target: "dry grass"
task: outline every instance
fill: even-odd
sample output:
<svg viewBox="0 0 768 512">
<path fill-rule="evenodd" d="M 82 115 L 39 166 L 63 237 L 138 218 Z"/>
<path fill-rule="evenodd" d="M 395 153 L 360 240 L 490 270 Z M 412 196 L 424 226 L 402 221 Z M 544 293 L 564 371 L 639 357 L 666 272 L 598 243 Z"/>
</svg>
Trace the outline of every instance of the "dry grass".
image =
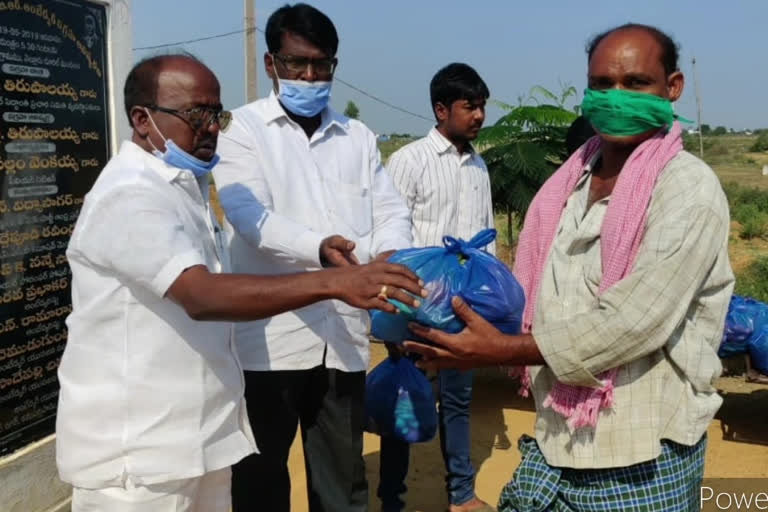
<svg viewBox="0 0 768 512">
<path fill-rule="evenodd" d="M 386 141 L 379 141 L 378 146 L 381 154 L 381 158 L 383 162 L 387 161 L 391 154 L 405 145 L 417 139 L 416 137 L 393 137 Z"/>
<path fill-rule="evenodd" d="M 768 164 L 768 152 L 750 152 L 750 149 L 757 139 L 757 136 L 728 135 L 730 136 L 710 137 L 704 137 L 705 150 L 703 159 L 714 169 L 723 183 L 735 182 L 745 186 L 768 189 L 768 176 L 762 176 L 762 167 Z M 698 141 L 692 144 L 690 139 L 686 139 L 686 148 L 698 157 Z"/>
<path fill-rule="evenodd" d="M 732 267 L 735 273 L 737 274 L 744 270 L 753 261 L 759 256 L 768 254 L 768 241 L 757 238 L 745 240 L 738 237 L 741 227 L 737 221 L 731 221 L 731 233 L 729 241 L 729 254 Z"/>
<path fill-rule="evenodd" d="M 753 187 L 761 189 L 768 189 L 768 176 L 762 176 L 762 167 L 768 164 L 768 153 L 745 153 L 741 161 L 717 163 L 710 164 L 718 175 L 722 183 L 736 182 L 744 186 Z"/>
</svg>

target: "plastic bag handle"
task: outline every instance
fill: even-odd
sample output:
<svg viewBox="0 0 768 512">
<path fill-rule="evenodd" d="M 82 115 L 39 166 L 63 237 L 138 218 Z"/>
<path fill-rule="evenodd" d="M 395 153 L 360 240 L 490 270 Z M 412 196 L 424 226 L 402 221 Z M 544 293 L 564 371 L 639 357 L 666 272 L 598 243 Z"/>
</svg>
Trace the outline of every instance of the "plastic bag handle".
<svg viewBox="0 0 768 512">
<path fill-rule="evenodd" d="M 484 229 L 479 232 L 473 237 L 468 242 L 460 238 L 459 239 L 449 236 L 444 236 L 442 240 L 447 251 L 451 253 L 465 253 L 469 249 L 480 249 L 486 246 L 495 240 L 498 232 L 494 229 Z"/>
</svg>

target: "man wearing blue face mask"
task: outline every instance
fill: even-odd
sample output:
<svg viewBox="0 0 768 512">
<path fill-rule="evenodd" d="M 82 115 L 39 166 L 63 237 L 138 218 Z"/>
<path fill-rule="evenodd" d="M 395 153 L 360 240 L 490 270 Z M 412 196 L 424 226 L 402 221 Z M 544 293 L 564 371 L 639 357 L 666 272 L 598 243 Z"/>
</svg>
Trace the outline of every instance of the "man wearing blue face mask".
<svg viewBox="0 0 768 512">
<path fill-rule="evenodd" d="M 233 266 L 237 271 L 282 274 L 334 264 L 351 266 L 386 256 L 386 252 L 411 246 L 410 213 L 381 164 L 374 134 L 358 121 L 346 118 L 328 106 L 338 46 L 338 36 L 331 19 L 307 4 L 298 4 L 277 9 L 267 21 L 264 63 L 274 88 L 268 97 L 236 109 L 231 129 L 221 139 L 221 160 L 214 172 L 223 208 L 235 232 L 232 247 Z M 256 510 L 287 512 L 290 508 L 290 484 L 287 459 L 298 425 L 301 429 L 308 477 L 309 508 L 313 512 L 365 512 L 368 498 L 362 450 L 365 374 L 369 360 L 367 312 L 331 300 L 298 311 L 237 327 L 236 342 L 246 373 L 246 391 L 250 420 L 262 453 L 245 459 L 233 469 L 233 509 L 237 512 Z M 336 232 L 355 243 L 334 261 L 323 261 L 316 250 L 320 240 Z"/>
<path fill-rule="evenodd" d="M 125 106 L 134 134 L 104 168 L 85 200 L 66 253 L 72 272 L 72 313 L 67 319 L 68 339 L 59 370 L 60 391 L 57 421 L 57 461 L 61 479 L 74 485 L 72 512 L 109 511 L 134 512 L 228 512 L 230 508 L 230 465 L 257 450 L 246 416 L 242 368 L 232 340 L 232 321 L 259 319 L 331 298 L 340 299 L 355 307 L 395 309 L 379 297 L 383 286 L 390 296 L 412 301 L 401 288 L 420 294 L 416 276 L 403 267 L 382 262 L 282 276 L 229 275 L 229 259 L 208 200 L 209 172 L 218 160 L 216 149 L 219 131 L 227 128 L 231 116 L 221 108 L 218 80 L 208 68 L 192 57 L 173 55 L 151 58 L 136 64 L 125 82 Z M 316 248 L 331 260 L 334 256 L 333 243 L 323 242 Z"/>
</svg>

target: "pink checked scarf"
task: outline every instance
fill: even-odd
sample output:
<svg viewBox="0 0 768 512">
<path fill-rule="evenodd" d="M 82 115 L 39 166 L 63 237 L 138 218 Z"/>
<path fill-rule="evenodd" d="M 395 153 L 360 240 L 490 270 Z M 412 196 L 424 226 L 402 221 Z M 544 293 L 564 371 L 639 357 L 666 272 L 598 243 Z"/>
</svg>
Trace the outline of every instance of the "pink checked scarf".
<svg viewBox="0 0 768 512">
<path fill-rule="evenodd" d="M 657 179 L 668 162 L 682 150 L 681 127 L 675 121 L 670 131 L 663 130 L 637 147 L 626 162 L 616 181 L 601 229 L 601 247 L 602 277 L 598 292 L 599 295 L 630 273 L 641 243 L 651 197 Z M 523 317 L 523 332 L 530 332 L 534 316 L 541 278 L 566 202 L 582 176 L 585 166 L 601 147 L 600 137 L 594 136 L 567 160 L 540 189 L 530 205 L 519 239 L 513 272 L 524 289 L 527 300 Z M 572 386 L 556 382 L 542 405 L 566 417 L 568 426 L 572 429 L 588 426 L 595 427 L 600 410 L 612 407 L 614 385 L 618 367 L 601 373 L 597 378 L 603 385 L 599 388 Z M 531 384 L 527 367 L 523 375 L 521 392 L 526 396 Z"/>
</svg>

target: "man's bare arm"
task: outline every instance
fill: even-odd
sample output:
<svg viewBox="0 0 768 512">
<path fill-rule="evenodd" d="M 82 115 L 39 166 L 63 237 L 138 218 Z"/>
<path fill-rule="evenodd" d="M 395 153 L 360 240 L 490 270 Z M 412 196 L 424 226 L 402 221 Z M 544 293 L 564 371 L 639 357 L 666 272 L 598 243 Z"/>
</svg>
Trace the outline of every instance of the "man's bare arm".
<svg viewBox="0 0 768 512">
<path fill-rule="evenodd" d="M 206 267 L 201 265 L 193 266 L 182 273 L 169 288 L 167 296 L 183 307 L 190 317 L 197 320 L 247 321 L 268 317 L 327 299 L 339 299 L 355 307 L 366 309 L 378 309 L 393 313 L 397 308 L 379 296 L 384 286 L 388 297 L 417 307 L 418 299 L 412 296 L 420 297 L 427 294 L 422 288 L 418 277 L 404 266 L 380 262 L 367 265 L 355 265 L 312 272 L 274 276 L 262 276 L 243 274 L 211 274 Z"/>
</svg>

